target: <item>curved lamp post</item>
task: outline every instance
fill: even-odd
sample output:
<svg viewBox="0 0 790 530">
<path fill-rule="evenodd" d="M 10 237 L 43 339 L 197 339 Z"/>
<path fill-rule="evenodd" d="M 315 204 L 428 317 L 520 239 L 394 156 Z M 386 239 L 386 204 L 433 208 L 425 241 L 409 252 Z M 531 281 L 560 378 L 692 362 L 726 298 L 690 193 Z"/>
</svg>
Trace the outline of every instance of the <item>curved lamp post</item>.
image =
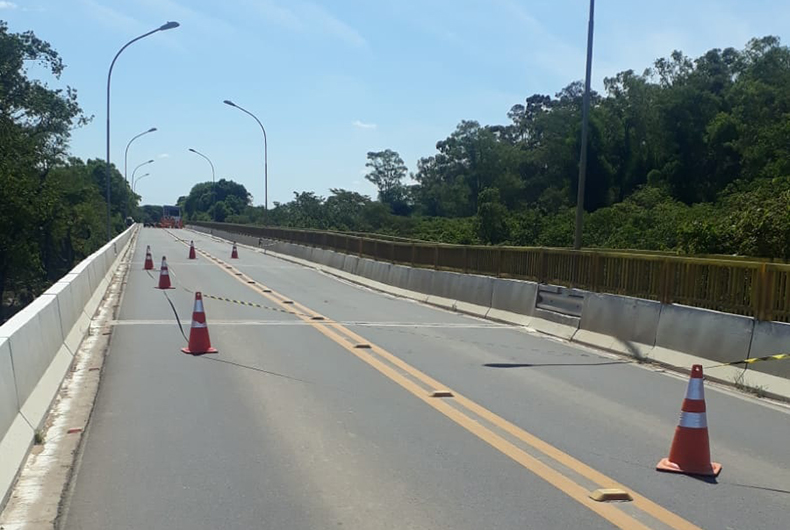
<svg viewBox="0 0 790 530">
<path fill-rule="evenodd" d="M 151 175 L 150 173 L 145 173 L 136 179 L 132 184 L 132 192 L 135 193 L 136 185 L 141 180 Z"/>
<path fill-rule="evenodd" d="M 106 107 L 107 111 L 106 128 L 106 191 L 107 213 L 107 231 L 108 241 L 112 240 L 111 217 L 111 188 L 110 184 L 111 176 L 110 143 L 110 95 L 111 77 L 114 65 L 120 54 L 129 46 L 135 42 L 160 31 L 163 31 L 179 27 L 179 23 L 170 21 L 156 29 L 139 36 L 126 43 L 115 55 L 109 69 L 107 79 L 107 86 Z"/>
<path fill-rule="evenodd" d="M 212 173 L 212 203 L 213 205 L 216 199 L 215 188 L 215 169 L 213 164 L 209 157 L 202 153 L 192 148 L 189 148 L 188 151 L 192 152 L 200 156 L 206 160 L 210 165 Z"/>
<path fill-rule="evenodd" d="M 224 100 L 225 104 L 238 109 L 254 118 L 263 132 L 264 137 L 265 179 L 265 198 L 264 211 L 268 211 L 268 158 L 267 137 L 265 129 L 260 120 L 252 113 L 229 100 Z"/>
<path fill-rule="evenodd" d="M 135 175 L 138 169 L 139 169 L 143 166 L 153 163 L 155 161 L 152 159 L 138 165 L 133 171 L 132 176 L 132 183 L 134 186 L 135 179 Z"/>
<path fill-rule="evenodd" d="M 127 165 L 128 159 L 128 153 L 130 145 L 137 139 L 143 135 L 157 131 L 157 127 L 153 127 L 148 130 L 141 133 L 135 136 L 128 142 L 125 150 L 124 161 L 124 178 L 128 181 Z"/>
</svg>

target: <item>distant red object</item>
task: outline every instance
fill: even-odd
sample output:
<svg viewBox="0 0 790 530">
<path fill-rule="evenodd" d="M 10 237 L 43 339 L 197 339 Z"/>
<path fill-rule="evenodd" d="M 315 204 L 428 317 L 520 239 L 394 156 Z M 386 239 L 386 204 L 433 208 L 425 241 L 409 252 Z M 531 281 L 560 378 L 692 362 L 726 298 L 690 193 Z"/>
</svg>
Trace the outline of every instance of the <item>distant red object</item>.
<svg viewBox="0 0 790 530">
<path fill-rule="evenodd" d="M 167 206 L 163 206 L 163 212 L 162 217 L 159 223 L 159 228 L 183 228 L 183 222 L 181 215 L 180 207 L 176 206 Z"/>
</svg>

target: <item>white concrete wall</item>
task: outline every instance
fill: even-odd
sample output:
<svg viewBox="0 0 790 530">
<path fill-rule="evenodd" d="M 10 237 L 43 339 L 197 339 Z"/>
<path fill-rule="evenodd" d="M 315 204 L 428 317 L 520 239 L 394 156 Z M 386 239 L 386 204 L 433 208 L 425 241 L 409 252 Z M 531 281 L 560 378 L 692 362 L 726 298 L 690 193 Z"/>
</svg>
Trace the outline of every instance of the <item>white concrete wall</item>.
<svg viewBox="0 0 790 530">
<path fill-rule="evenodd" d="M 44 293 L 0 327 L 0 456 L 0 506 L 4 500 L 33 441 L 35 430 L 40 428 L 79 347 L 120 259 L 120 255 L 131 240 L 137 227 L 131 227 L 82 262 Z"/>
</svg>

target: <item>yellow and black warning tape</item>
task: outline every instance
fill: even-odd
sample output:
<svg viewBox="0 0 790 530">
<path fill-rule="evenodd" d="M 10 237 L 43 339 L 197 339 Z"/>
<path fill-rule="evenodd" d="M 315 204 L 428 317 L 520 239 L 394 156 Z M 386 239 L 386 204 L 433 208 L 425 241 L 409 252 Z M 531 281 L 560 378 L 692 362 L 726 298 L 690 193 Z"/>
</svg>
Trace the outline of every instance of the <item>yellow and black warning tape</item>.
<svg viewBox="0 0 790 530">
<path fill-rule="evenodd" d="M 790 359 L 790 354 L 786 353 L 784 354 L 779 354 L 761 357 L 752 358 L 716 365 L 712 367 L 728 366 L 732 366 L 742 364 L 747 364 L 747 365 L 759 362 L 781 360 Z"/>
<path fill-rule="evenodd" d="M 237 304 L 245 306 L 274 311 L 286 314 L 309 317 L 314 316 L 294 311 L 290 311 L 278 308 L 276 308 L 253 302 L 239 300 L 202 293 L 202 297 L 220 301 Z"/>
</svg>

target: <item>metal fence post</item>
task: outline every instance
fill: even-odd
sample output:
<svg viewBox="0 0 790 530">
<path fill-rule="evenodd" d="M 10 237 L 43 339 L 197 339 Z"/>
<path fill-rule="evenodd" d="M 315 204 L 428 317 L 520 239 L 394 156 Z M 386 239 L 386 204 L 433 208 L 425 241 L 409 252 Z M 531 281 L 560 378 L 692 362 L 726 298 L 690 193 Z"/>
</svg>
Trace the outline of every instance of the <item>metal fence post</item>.
<svg viewBox="0 0 790 530">
<path fill-rule="evenodd" d="M 547 264 L 548 258 L 545 252 L 545 248 L 541 248 L 539 252 L 539 268 L 537 276 L 540 283 L 545 283 L 547 275 Z"/>
<path fill-rule="evenodd" d="M 600 262 L 601 258 L 598 252 L 594 252 L 593 255 L 592 278 L 591 284 L 592 286 L 592 290 L 597 292 L 599 287 L 601 283 L 599 279 L 601 268 Z"/>
</svg>

